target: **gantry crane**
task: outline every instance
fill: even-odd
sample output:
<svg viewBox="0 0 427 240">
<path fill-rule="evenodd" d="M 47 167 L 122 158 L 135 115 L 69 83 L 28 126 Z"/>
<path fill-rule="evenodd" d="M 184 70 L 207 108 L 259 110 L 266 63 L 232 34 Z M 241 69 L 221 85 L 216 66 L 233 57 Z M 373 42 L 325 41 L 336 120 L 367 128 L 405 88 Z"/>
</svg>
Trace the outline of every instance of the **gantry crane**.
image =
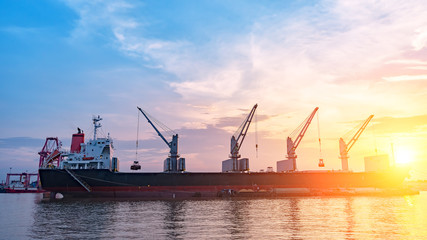
<svg viewBox="0 0 427 240">
<path fill-rule="evenodd" d="M 300 143 L 306 132 L 314 116 L 319 108 L 317 106 L 313 111 L 301 124 L 298 128 L 293 131 L 287 139 L 287 158 L 288 160 L 292 160 L 293 168 L 292 170 L 294 171 L 297 169 L 296 166 L 296 160 L 297 156 L 295 152 L 295 151 Z M 296 140 L 292 140 L 291 136 L 295 135 L 296 132 L 299 135 L 294 139 Z M 298 132 L 300 129 L 299 134 Z"/>
<path fill-rule="evenodd" d="M 255 104 L 249 114 L 242 123 L 235 133 L 231 138 L 230 151 L 230 158 L 232 159 L 233 163 L 233 171 L 237 171 L 238 169 L 237 162 L 241 155 L 239 154 L 239 150 L 244 140 L 257 107 L 257 104 Z"/>
<path fill-rule="evenodd" d="M 348 153 L 352 147 L 358 139 L 370 121 L 374 116 L 375 115 L 370 115 L 365 121 L 355 134 L 347 144 L 344 141 L 342 137 L 339 139 L 340 157 L 342 164 L 342 170 L 344 171 L 348 171 L 348 157 L 349 159 Z"/>
<path fill-rule="evenodd" d="M 172 135 L 172 139 L 169 143 L 166 139 L 161 133 L 158 129 L 153 123 L 149 117 L 149 114 L 147 113 L 139 107 L 137 107 L 147 120 L 148 122 L 154 129 L 162 140 L 166 143 L 170 150 L 168 158 L 165 160 L 164 165 L 164 171 L 166 172 L 170 172 L 185 171 L 185 159 L 183 158 L 179 158 L 178 149 L 178 134 L 174 134 Z M 174 132 L 168 128 L 163 124 L 157 121 L 155 122 L 163 128 L 165 128 L 169 131 Z"/>
</svg>

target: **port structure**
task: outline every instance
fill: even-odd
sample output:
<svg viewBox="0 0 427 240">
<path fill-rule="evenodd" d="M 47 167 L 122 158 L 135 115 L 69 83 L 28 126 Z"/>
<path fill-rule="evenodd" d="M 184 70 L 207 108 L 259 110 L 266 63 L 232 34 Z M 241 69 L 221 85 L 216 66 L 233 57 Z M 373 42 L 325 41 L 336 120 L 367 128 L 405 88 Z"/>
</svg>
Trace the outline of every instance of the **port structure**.
<svg viewBox="0 0 427 240">
<path fill-rule="evenodd" d="M 239 152 L 241 146 L 245 138 L 250 125 L 258 105 L 256 104 L 255 104 L 248 115 L 237 130 L 233 135 L 231 138 L 230 151 L 230 156 L 229 156 L 232 160 L 233 164 L 232 171 L 234 172 L 239 170 L 237 164 L 238 166 L 238 160 L 241 156 Z"/>
<path fill-rule="evenodd" d="M 54 167 L 58 168 L 62 159 L 61 152 L 61 148 L 62 144 L 61 141 L 59 141 L 57 137 L 47 137 L 45 141 L 45 143 L 42 149 L 38 154 L 40 155 L 39 162 L 39 168 L 45 168 Z"/>
<path fill-rule="evenodd" d="M 39 183 L 39 177 L 38 173 L 29 173 L 26 172 L 22 173 L 7 173 L 6 181 L 5 184 L 5 188 L 6 192 L 11 193 L 21 193 L 42 192 L 41 187 Z M 32 177 L 36 177 L 37 181 L 32 182 Z"/>
<path fill-rule="evenodd" d="M 296 166 L 296 160 L 297 156 L 296 154 L 296 150 L 304 136 L 311 122 L 319 108 L 317 106 L 313 111 L 287 138 L 287 160 L 291 160 L 292 162 L 292 167 L 291 171 L 296 171 L 297 167 Z M 293 136 L 294 137 L 296 136 L 295 140 L 292 140 Z"/>
<path fill-rule="evenodd" d="M 367 126 L 370 121 L 374 116 L 375 115 L 370 115 L 363 123 L 361 127 L 357 130 L 354 136 L 346 143 L 342 136 L 339 140 L 340 157 L 342 165 L 342 169 L 343 171 L 347 171 L 349 170 L 348 165 L 348 160 L 349 158 L 348 153 L 350 150 L 354 145 Z"/>
<path fill-rule="evenodd" d="M 174 132 L 169 128 L 165 125 L 160 122 L 161 121 L 156 120 L 145 111 L 139 107 L 136 108 L 144 115 L 144 116 L 157 133 L 160 138 L 164 141 L 169 148 L 170 150 L 168 158 L 165 160 L 164 165 L 164 171 L 167 172 L 180 172 L 185 171 L 185 158 L 178 158 L 180 157 L 178 153 L 178 134 Z M 164 131 L 169 132 L 175 133 L 176 134 L 172 134 L 172 139 L 169 143 L 166 139 L 156 126 L 152 121 L 155 121 L 157 125 L 163 129 Z"/>
<path fill-rule="evenodd" d="M 45 141 L 45 143 L 41 151 L 37 153 L 40 155 L 39 162 L 39 168 L 51 168 L 53 167 L 58 168 L 62 159 L 62 154 L 61 149 L 62 145 L 61 141 L 59 141 L 57 137 L 47 137 Z M 37 176 L 37 188 L 39 188 L 40 177 L 38 173 Z"/>
</svg>

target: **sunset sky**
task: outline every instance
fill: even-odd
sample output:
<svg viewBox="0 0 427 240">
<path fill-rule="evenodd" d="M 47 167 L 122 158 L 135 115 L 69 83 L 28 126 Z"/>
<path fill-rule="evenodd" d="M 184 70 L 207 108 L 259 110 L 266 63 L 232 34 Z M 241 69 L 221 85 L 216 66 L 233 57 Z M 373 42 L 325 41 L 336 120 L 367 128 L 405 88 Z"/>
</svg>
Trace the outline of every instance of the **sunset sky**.
<svg viewBox="0 0 427 240">
<path fill-rule="evenodd" d="M 254 104 L 258 104 L 257 114 L 241 150 L 242 156 L 250 158 L 250 168 L 254 171 L 276 166 L 276 161 L 286 159 L 286 137 L 318 106 L 318 113 L 297 150 L 297 166 L 299 170 L 316 170 L 319 157 L 324 159 L 326 169 L 340 169 L 338 138 L 347 136 L 371 114 L 376 115 L 350 152 L 349 168 L 355 171 L 364 171 L 364 157 L 385 153 L 400 166 L 411 166 L 414 179 L 427 179 L 427 3 L 415 0 L 395 1 L 197 1 L 85 1 L 81 0 L 55 1 L 7 1 L 0 1 L 0 182 L 8 172 L 37 171 L 39 154 L 46 137 L 59 137 L 65 149 L 69 149 L 71 135 L 82 127 L 88 139 L 93 134 L 91 117 L 101 114 L 104 136 L 110 133 L 116 149 L 115 154 L 120 160 L 120 171 L 129 171 L 130 164 L 135 160 L 138 111 L 139 106 L 179 134 L 180 154 L 185 157 L 188 171 L 221 171 L 221 161 L 228 158 L 231 138 Z M 138 158 L 144 171 L 161 171 L 168 149 L 141 115 Z M 321 154 L 318 142 L 318 131 L 322 140 Z M 255 150 L 256 142 L 259 146 L 258 155 Z"/>
</svg>

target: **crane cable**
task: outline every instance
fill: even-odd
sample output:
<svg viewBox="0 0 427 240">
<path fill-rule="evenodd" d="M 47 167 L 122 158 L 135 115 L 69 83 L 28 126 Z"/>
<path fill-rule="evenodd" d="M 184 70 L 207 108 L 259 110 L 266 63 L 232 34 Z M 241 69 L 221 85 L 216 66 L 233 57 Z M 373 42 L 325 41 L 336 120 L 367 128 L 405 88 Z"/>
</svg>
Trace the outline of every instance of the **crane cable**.
<svg viewBox="0 0 427 240">
<path fill-rule="evenodd" d="M 256 155 L 257 160 L 258 158 L 258 132 L 257 128 L 258 130 L 257 124 L 258 120 L 257 119 L 257 112 L 255 112 L 255 139 Z"/>
<path fill-rule="evenodd" d="M 322 156 L 321 145 L 320 128 L 319 117 L 319 112 L 317 113 L 317 117 L 318 133 L 319 149 L 319 157 L 321 160 Z"/>
<path fill-rule="evenodd" d="M 140 111 L 138 111 L 138 116 L 137 120 L 138 118 L 137 125 L 137 133 L 136 146 L 136 150 L 135 161 L 138 161 L 138 149 L 139 133 L 139 129 L 140 115 Z"/>
<path fill-rule="evenodd" d="M 175 135 L 177 133 L 175 132 L 160 121 L 155 118 L 148 113 L 147 111 L 143 110 L 145 114 L 151 121 L 157 127 L 163 130 L 163 133 L 168 135 L 171 136 Z"/>
<path fill-rule="evenodd" d="M 374 141 L 375 153 L 376 157 L 378 154 L 377 139 L 376 140 L 375 124 L 372 124 L 373 134 Z"/>
</svg>

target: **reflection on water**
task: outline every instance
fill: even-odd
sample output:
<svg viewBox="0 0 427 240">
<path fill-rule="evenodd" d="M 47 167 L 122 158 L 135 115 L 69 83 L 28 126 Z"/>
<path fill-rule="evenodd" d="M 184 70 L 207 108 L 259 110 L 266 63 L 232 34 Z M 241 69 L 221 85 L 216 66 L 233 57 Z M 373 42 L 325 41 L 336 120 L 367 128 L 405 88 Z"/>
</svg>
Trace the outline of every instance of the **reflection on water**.
<svg viewBox="0 0 427 240">
<path fill-rule="evenodd" d="M 298 205 L 299 199 L 295 198 L 291 198 L 289 204 L 289 218 L 288 222 L 290 227 L 291 237 L 293 239 L 300 239 L 299 235 L 301 222 L 300 221 L 300 210 Z"/>
<path fill-rule="evenodd" d="M 224 205 L 225 209 L 224 210 L 224 220 L 226 220 L 225 224 L 229 234 L 233 236 L 242 236 L 246 231 L 247 233 L 246 228 L 248 227 L 245 223 L 245 222 L 248 217 L 249 213 L 248 214 L 248 209 L 250 209 L 250 203 L 247 201 L 226 201 L 227 204 Z"/>
<path fill-rule="evenodd" d="M 347 198 L 346 201 L 345 206 L 345 210 L 344 210 L 346 217 L 346 227 L 345 238 L 350 240 L 351 239 L 355 239 L 353 235 L 353 230 L 355 226 L 354 214 L 353 209 L 353 198 Z"/>
<path fill-rule="evenodd" d="M 41 236 L 48 236 L 55 239 L 61 239 L 64 235 L 72 238 L 79 238 L 84 234 L 89 238 L 96 238 L 100 232 L 107 232 L 112 225 L 114 225 L 111 216 L 115 216 L 115 209 L 116 203 L 112 202 L 105 204 L 98 202 L 80 202 L 73 201 L 75 202 L 58 202 L 50 203 L 42 202 L 35 205 L 35 211 L 33 215 L 34 222 L 31 228 L 31 238 L 38 238 Z"/>
<path fill-rule="evenodd" d="M 182 238 L 185 234 L 184 221 L 185 223 L 185 216 L 187 213 L 186 202 L 182 201 L 176 202 L 177 201 L 174 201 L 170 202 L 164 202 L 165 208 L 164 219 L 163 224 L 163 228 L 167 237 L 173 239 Z"/>
<path fill-rule="evenodd" d="M 422 191 L 420 195 L 400 197 L 318 197 L 270 199 L 248 199 L 244 200 L 226 199 L 173 201 L 77 200 L 46 202 L 40 201 L 40 195 L 30 194 L 0 194 L 0 204 L 1 218 L 0 239 L 203 239 L 207 238 L 228 239 L 339 239 L 421 239 L 427 235 L 427 193 Z"/>
</svg>

